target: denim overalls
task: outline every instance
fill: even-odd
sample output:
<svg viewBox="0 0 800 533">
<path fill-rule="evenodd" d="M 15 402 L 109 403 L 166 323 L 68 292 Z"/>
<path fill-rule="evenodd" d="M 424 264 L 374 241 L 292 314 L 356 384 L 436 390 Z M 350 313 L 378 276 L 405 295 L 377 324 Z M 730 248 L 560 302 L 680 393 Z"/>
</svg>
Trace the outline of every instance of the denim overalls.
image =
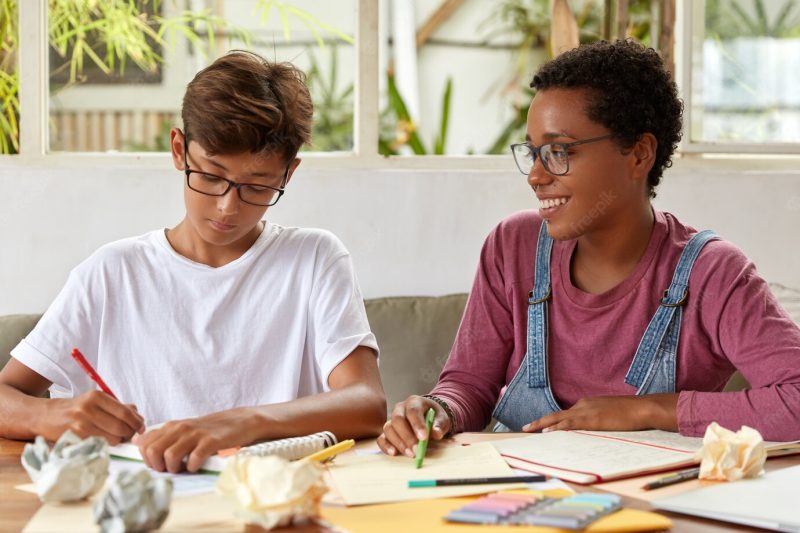
<svg viewBox="0 0 800 533">
<path fill-rule="evenodd" d="M 547 301 L 551 296 L 550 273 L 550 259 L 553 242 L 547 231 L 546 223 L 542 223 L 539 234 L 535 267 L 534 288 L 529 294 L 527 341 L 527 353 L 518 371 L 494 410 L 493 415 L 498 422 L 493 431 L 520 431 L 523 426 L 561 408 L 555 400 L 550 386 L 547 365 Z M 637 395 L 675 392 L 675 380 L 676 358 L 682 315 L 682 307 L 688 298 L 688 280 L 694 262 L 704 245 L 716 236 L 713 231 L 707 230 L 695 234 L 686 245 L 681 255 L 670 285 L 642 338 L 625 377 L 625 383 L 637 388 Z"/>
</svg>

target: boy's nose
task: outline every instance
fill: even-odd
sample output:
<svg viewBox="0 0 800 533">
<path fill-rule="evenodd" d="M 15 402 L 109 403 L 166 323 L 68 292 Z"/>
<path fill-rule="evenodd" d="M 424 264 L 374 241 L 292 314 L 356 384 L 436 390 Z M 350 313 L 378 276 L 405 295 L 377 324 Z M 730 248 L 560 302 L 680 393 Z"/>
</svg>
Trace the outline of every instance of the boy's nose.
<svg viewBox="0 0 800 533">
<path fill-rule="evenodd" d="M 221 213 L 230 214 L 234 214 L 238 212 L 241 201 L 238 194 L 238 190 L 233 187 L 231 187 L 227 193 L 223 196 L 218 197 L 217 202 L 217 208 Z"/>
</svg>

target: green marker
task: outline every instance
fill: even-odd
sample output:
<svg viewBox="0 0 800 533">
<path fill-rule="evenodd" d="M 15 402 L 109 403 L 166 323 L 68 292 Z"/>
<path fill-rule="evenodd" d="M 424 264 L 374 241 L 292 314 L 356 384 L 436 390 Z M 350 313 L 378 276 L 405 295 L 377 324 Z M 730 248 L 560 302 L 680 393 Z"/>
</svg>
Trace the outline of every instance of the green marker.
<svg viewBox="0 0 800 533">
<path fill-rule="evenodd" d="M 433 408 L 428 409 L 425 419 L 427 434 L 426 438 L 419 441 L 415 461 L 416 467 L 418 470 L 422 466 L 424 457 L 426 453 L 429 438 L 435 416 L 435 412 Z"/>
</svg>

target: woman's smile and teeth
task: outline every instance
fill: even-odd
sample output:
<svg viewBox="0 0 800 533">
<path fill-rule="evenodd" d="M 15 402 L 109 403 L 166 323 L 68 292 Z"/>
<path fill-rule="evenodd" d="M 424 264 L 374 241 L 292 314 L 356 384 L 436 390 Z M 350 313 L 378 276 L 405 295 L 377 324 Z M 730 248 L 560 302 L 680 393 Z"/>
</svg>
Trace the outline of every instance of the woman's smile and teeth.
<svg viewBox="0 0 800 533">
<path fill-rule="evenodd" d="M 546 218 L 555 214 L 564 208 L 564 207 L 569 201 L 569 197 L 561 196 L 563 197 L 555 197 L 539 198 L 540 207 L 539 211 L 542 216 Z"/>
</svg>

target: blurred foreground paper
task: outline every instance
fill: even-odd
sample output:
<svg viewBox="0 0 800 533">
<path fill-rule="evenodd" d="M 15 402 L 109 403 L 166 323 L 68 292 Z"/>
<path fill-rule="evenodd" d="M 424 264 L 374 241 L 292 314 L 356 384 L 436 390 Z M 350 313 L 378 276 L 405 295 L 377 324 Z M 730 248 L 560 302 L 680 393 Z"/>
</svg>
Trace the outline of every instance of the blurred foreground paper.
<svg viewBox="0 0 800 533">
<path fill-rule="evenodd" d="M 59 438 L 51 450 L 42 436 L 37 436 L 34 443 L 25 445 L 21 458 L 22 465 L 34 483 L 37 495 L 44 502 L 63 502 L 80 500 L 89 497 L 100 490 L 108 476 L 109 466 L 109 455 L 107 441 L 98 437 L 80 438 L 70 431 L 66 431 Z"/>
<path fill-rule="evenodd" d="M 93 509 L 94 519 L 103 533 L 114 533 L 128 531 L 149 531 L 157 529 L 164 523 L 168 514 L 172 495 L 172 481 L 165 478 L 154 478 L 146 469 L 136 472 L 122 471 L 112 481 L 108 489 L 95 501 Z"/>
</svg>

